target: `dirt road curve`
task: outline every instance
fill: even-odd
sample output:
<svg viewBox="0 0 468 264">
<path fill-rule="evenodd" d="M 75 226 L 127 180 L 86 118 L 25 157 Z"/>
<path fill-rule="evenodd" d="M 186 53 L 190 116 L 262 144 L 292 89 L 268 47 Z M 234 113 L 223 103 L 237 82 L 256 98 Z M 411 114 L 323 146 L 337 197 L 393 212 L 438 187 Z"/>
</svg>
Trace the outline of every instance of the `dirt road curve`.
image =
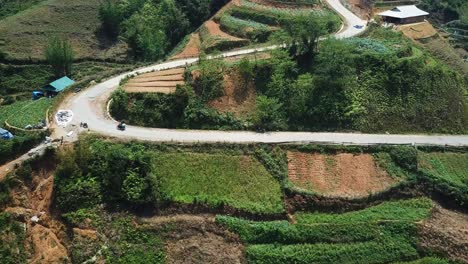
<svg viewBox="0 0 468 264">
<path fill-rule="evenodd" d="M 372 144 L 407 144 L 430 145 L 451 145 L 455 146 L 468 145 L 468 136 L 436 136 L 414 135 L 391 135 L 336 133 L 281 132 L 266 133 L 262 134 L 243 131 L 209 131 L 187 130 L 161 129 L 128 126 L 125 132 L 118 131 L 116 127 L 117 123 L 108 117 L 105 106 L 110 94 L 118 87 L 120 80 L 131 74 L 174 68 L 197 62 L 198 58 L 192 58 L 167 62 L 139 69 L 113 78 L 89 88 L 74 96 L 62 105 L 61 109 L 72 109 L 75 117 L 71 124 L 66 128 L 56 129 L 55 137 L 66 135 L 70 130 L 77 132 L 77 125 L 81 122 L 87 122 L 91 131 L 114 137 L 163 142 L 219 142 L 240 143 L 261 142 L 266 143 L 291 142 L 315 142 L 320 143 L 365 145 Z M 327 0 L 328 4 L 342 16 L 345 21 L 345 27 L 334 36 L 338 38 L 345 38 L 355 36 L 361 33 L 365 30 L 366 21 L 362 20 L 348 10 L 337 0 Z M 277 48 L 277 45 L 264 48 L 238 50 L 224 53 L 219 56 L 228 57 L 237 56 Z M 357 25 L 363 26 L 360 28 L 354 27 Z M 76 136 L 68 139 L 75 140 Z"/>
</svg>

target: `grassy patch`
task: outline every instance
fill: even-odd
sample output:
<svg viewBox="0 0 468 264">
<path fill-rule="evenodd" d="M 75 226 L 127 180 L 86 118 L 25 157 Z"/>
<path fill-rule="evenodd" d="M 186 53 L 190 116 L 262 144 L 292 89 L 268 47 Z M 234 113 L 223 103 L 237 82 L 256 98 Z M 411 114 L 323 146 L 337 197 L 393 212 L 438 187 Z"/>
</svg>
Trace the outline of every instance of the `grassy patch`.
<svg viewBox="0 0 468 264">
<path fill-rule="evenodd" d="M 219 206 L 225 204 L 236 208 L 258 213 L 278 213 L 283 211 L 280 186 L 258 161 L 247 156 L 230 156 L 218 154 L 174 153 L 157 153 L 154 159 L 154 169 L 153 174 L 160 179 L 162 192 L 169 196 L 171 200 L 184 203 L 203 202 L 213 206 Z"/>
<path fill-rule="evenodd" d="M 6 112 L 7 116 L 7 120 L 10 125 L 18 127 L 23 128 L 28 125 L 32 125 L 36 124 L 45 119 L 47 110 L 51 105 L 54 99 L 44 98 L 34 101 L 20 101 L 8 106 L 2 106 L 0 109 L 4 107 L 7 108 Z"/>
<path fill-rule="evenodd" d="M 17 14 L 18 13 L 29 8 L 34 5 L 44 0 L 20 0 L 22 1 L 14 0 L 0 0 L 0 7 L 1 5 L 0 14 L 0 20 L 5 18 L 6 17 Z"/>
<path fill-rule="evenodd" d="M 40 60 L 44 59 L 43 49 L 47 42 L 48 37 L 52 35 L 59 35 L 69 38 L 76 54 L 76 58 L 105 59 L 110 59 L 117 60 L 126 58 L 126 45 L 119 42 L 115 43 L 108 40 L 104 35 L 99 32 L 101 23 L 98 16 L 99 0 L 46 0 L 14 16 L 8 17 L 0 21 L 0 34 L 4 43 L 1 49 L 7 54 L 7 59 L 16 60 Z"/>
<path fill-rule="evenodd" d="M 413 222 L 421 220 L 429 216 L 432 205 L 431 199 L 426 198 L 419 198 L 415 199 L 396 201 L 388 201 L 376 206 L 370 207 L 362 210 L 339 214 L 311 213 L 297 213 L 297 222 L 301 224 L 330 223 L 341 224 L 351 223 L 366 222 L 391 221 L 409 221 Z"/>
<path fill-rule="evenodd" d="M 465 188 L 468 188 L 468 153 L 446 153 L 436 152 L 428 153 L 420 152 L 418 156 L 419 156 L 419 169 L 423 172 L 433 176 L 439 178 L 443 179 L 452 184 L 458 186 Z"/>
</svg>

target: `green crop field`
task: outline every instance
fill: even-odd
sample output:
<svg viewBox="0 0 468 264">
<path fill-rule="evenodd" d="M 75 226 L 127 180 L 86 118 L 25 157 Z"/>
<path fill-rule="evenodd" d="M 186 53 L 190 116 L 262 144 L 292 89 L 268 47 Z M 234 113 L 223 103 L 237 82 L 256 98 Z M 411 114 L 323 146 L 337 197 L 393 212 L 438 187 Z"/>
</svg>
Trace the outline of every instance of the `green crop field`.
<svg viewBox="0 0 468 264">
<path fill-rule="evenodd" d="M 278 213 L 283 211 L 281 191 L 280 186 L 258 161 L 248 156 L 238 156 L 186 153 L 156 153 L 154 160 L 154 168 L 153 173 L 161 182 L 161 190 L 173 201 L 185 203 L 204 202 L 212 206 L 226 204 L 235 208 L 260 213 Z"/>
<path fill-rule="evenodd" d="M 432 205 L 430 199 L 424 198 L 418 198 L 420 199 L 415 199 L 396 201 L 389 201 L 378 205 L 361 210 L 340 214 L 307 213 L 300 213 L 296 214 L 298 223 L 304 224 L 325 223 L 340 223 L 363 222 L 392 221 L 398 220 L 399 221 L 409 221 L 414 222 L 425 218 L 429 216 Z"/>
<path fill-rule="evenodd" d="M 413 260 L 417 261 L 422 257 L 416 247 L 416 222 L 429 217 L 433 202 L 426 198 L 415 198 L 415 199 L 386 202 L 366 209 L 341 214 L 325 213 L 296 213 L 297 224 L 291 224 L 286 221 L 260 222 L 225 216 L 217 216 L 216 221 L 230 230 L 238 234 L 243 242 L 247 243 L 247 258 L 249 263 L 388 263 Z M 431 263 L 445 263 L 443 262 L 427 262 Z"/>
<path fill-rule="evenodd" d="M 454 185 L 466 188 L 468 188 L 468 153 L 438 153 L 440 152 L 432 153 L 425 153 L 421 152 L 419 155 L 419 168 L 421 171 L 434 177 L 442 179 Z"/>
<path fill-rule="evenodd" d="M 2 126 L 6 120 L 9 124 L 17 127 L 22 128 L 30 124 L 33 125 L 38 123 L 45 118 L 46 112 L 49 107 L 52 103 L 53 99 L 46 98 L 42 98 L 35 101 L 19 101 L 7 106 L 0 106 L 0 121 Z"/>
</svg>

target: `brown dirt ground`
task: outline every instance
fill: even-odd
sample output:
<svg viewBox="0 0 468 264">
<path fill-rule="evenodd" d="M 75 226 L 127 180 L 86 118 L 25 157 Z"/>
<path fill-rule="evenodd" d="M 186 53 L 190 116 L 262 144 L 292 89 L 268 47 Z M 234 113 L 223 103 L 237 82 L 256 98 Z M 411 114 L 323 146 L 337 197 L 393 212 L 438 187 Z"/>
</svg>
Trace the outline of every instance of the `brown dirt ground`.
<svg viewBox="0 0 468 264">
<path fill-rule="evenodd" d="M 171 58 L 172 59 L 180 59 L 199 56 L 200 52 L 200 46 L 201 46 L 199 33 L 192 33 L 188 43 L 182 51 Z"/>
<path fill-rule="evenodd" d="M 175 68 L 177 69 L 166 70 L 148 73 L 139 75 L 129 80 L 124 86 L 124 90 L 129 93 L 162 93 L 169 94 L 175 92 L 177 85 L 182 85 L 185 83 L 183 75 L 185 68 Z"/>
<path fill-rule="evenodd" d="M 30 184 L 21 183 L 12 190 L 12 201 L 10 206 L 4 210 L 9 212 L 18 220 L 26 224 L 26 236 L 25 245 L 27 253 L 28 263 L 68 263 L 68 253 L 63 241 L 67 240 L 66 230 L 65 226 L 54 218 L 49 210 L 52 202 L 53 186 L 53 168 L 47 168 L 43 170 L 33 173 L 32 180 Z M 39 223 L 33 223 L 30 218 L 34 216 L 39 217 Z"/>
<path fill-rule="evenodd" d="M 238 74 L 232 70 L 230 70 L 224 74 L 224 96 L 218 98 L 208 103 L 209 106 L 216 109 L 221 112 L 230 112 L 237 116 L 242 116 L 251 113 L 255 105 L 256 95 L 255 88 L 252 82 L 246 84 Z"/>
<path fill-rule="evenodd" d="M 157 93 L 170 94 L 175 92 L 176 91 L 176 87 L 126 87 L 125 90 L 128 93 Z"/>
<path fill-rule="evenodd" d="M 437 32 L 429 22 L 425 21 L 424 22 L 412 24 L 402 25 L 398 26 L 398 29 L 403 32 L 404 35 L 414 40 L 422 39 L 431 37 L 436 36 Z"/>
<path fill-rule="evenodd" d="M 320 194 L 331 197 L 347 197 L 345 198 L 365 197 L 372 193 L 380 192 L 393 185 L 396 181 L 389 176 L 386 172 L 377 166 L 372 156 L 368 154 L 362 154 L 356 155 L 348 153 L 343 153 L 335 155 L 328 155 L 313 153 L 287 152 L 288 162 L 289 178 L 297 187 L 317 192 Z"/>
<path fill-rule="evenodd" d="M 245 263 L 244 252 L 244 248 L 237 236 L 218 227 L 214 222 L 214 215 L 183 215 L 159 216 L 148 218 L 142 218 L 138 219 L 142 228 L 147 228 L 157 230 L 167 230 L 167 226 L 172 227 L 172 230 L 165 234 L 167 263 L 227 263 Z"/>
<path fill-rule="evenodd" d="M 425 248 L 445 254 L 452 260 L 464 263 L 468 263 L 468 215 L 461 213 L 444 209 L 439 206 L 436 206 L 433 211 L 431 218 L 419 224 L 420 245 Z"/>
</svg>

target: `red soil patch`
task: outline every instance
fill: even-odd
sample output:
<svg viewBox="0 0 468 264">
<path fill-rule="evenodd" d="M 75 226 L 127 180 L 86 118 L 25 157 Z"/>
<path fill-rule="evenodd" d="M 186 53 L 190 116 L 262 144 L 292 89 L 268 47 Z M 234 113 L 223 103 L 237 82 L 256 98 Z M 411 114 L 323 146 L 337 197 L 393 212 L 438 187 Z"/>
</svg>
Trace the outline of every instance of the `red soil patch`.
<svg viewBox="0 0 468 264">
<path fill-rule="evenodd" d="M 288 162 L 289 178 L 297 187 L 317 192 L 323 195 L 333 197 L 364 197 L 370 194 L 382 191 L 393 185 L 396 181 L 390 177 L 386 172 L 377 166 L 372 156 L 368 154 L 361 154 L 357 155 L 345 153 L 334 155 L 326 155 L 314 153 L 288 152 Z"/>
<path fill-rule="evenodd" d="M 200 37 L 198 33 L 193 33 L 190 38 L 189 41 L 185 47 L 181 52 L 171 58 L 174 59 L 179 59 L 191 57 L 198 57 L 200 53 L 200 48 L 201 44 L 200 41 Z"/>
<path fill-rule="evenodd" d="M 244 40 L 231 35 L 230 35 L 224 32 L 220 29 L 220 25 L 213 21 L 214 20 L 210 20 L 206 22 L 205 23 L 205 27 L 207 28 L 208 32 L 211 36 L 213 36 L 230 40 L 235 41 L 239 41 Z"/>
<path fill-rule="evenodd" d="M 252 82 L 246 82 L 240 77 L 238 73 L 233 70 L 228 70 L 224 75 L 224 95 L 212 101 L 207 104 L 211 107 L 216 109 L 221 112 L 230 112 L 237 116 L 241 116 L 249 114 L 255 106 L 256 95 L 255 88 Z"/>
</svg>

